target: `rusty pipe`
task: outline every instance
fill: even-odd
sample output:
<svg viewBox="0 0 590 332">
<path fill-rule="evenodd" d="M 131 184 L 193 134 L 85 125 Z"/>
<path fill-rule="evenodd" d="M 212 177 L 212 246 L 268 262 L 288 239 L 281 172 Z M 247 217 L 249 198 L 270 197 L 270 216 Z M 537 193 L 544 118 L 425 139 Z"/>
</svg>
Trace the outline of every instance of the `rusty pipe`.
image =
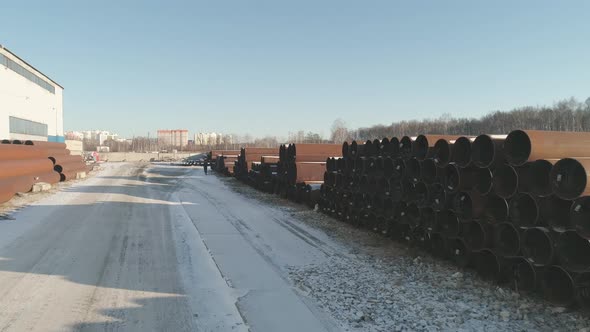
<svg viewBox="0 0 590 332">
<path fill-rule="evenodd" d="M 504 144 L 504 150 L 508 163 L 515 165 L 521 165 L 528 161 L 534 161 L 540 159 L 556 159 L 570 157 L 590 157 L 590 150 L 587 149 L 590 144 L 590 133 L 580 132 L 542 131 L 538 130 L 513 130 L 507 137 Z"/>
<path fill-rule="evenodd" d="M 570 213 L 570 221 L 572 226 L 577 232 L 580 236 L 586 239 L 590 239 L 590 196 L 585 196 L 575 200 L 571 206 Z"/>
<path fill-rule="evenodd" d="M 545 269 L 542 281 L 542 292 L 545 299 L 554 304 L 566 307 L 575 303 L 575 288 L 573 278 L 566 270 L 559 266 L 554 265 L 546 268 Z"/>
<path fill-rule="evenodd" d="M 483 220 L 491 224 L 497 224 L 508 221 L 509 211 L 509 207 L 508 203 L 506 199 L 502 198 L 495 194 L 490 194 L 486 196 L 486 207 L 484 211 Z"/>
<path fill-rule="evenodd" d="M 497 282 L 503 281 L 509 277 L 509 269 L 507 269 L 506 263 L 502 257 L 500 257 L 490 249 L 482 249 L 474 254 L 475 258 L 474 259 L 476 271 L 477 271 L 479 275 L 485 279 L 490 280 Z"/>
<path fill-rule="evenodd" d="M 527 229 L 523 232 L 522 241 L 522 252 L 524 257 L 534 264 L 543 266 L 550 265 L 554 262 L 555 253 L 554 246 L 554 242 L 551 233 L 547 228 L 541 227 L 532 227 Z"/>
<path fill-rule="evenodd" d="M 550 173 L 551 187 L 554 193 L 559 197 L 565 199 L 575 199 L 581 196 L 590 194 L 590 182 L 588 179 L 590 172 L 590 158 L 564 158 L 555 163 Z"/>
<path fill-rule="evenodd" d="M 0 161 L 0 178 L 6 178 L 36 173 L 40 174 L 48 172 L 52 170 L 53 166 L 52 162 L 49 159 L 46 158 L 42 159 L 14 160 Z"/>
<path fill-rule="evenodd" d="M 494 239 L 494 246 L 496 249 L 498 254 L 504 257 L 510 257 L 519 256 L 521 249 L 520 233 L 517 228 L 513 225 L 509 223 L 505 222 L 506 223 L 501 223 L 495 226 Z"/>
<path fill-rule="evenodd" d="M 42 149 L 31 148 L 20 145 L 4 144 L 6 145 L 0 145 L 0 161 L 12 160 L 35 159 L 42 159 L 47 157 Z"/>
<path fill-rule="evenodd" d="M 483 168 L 487 168 L 504 163 L 505 158 L 502 149 L 506 135 L 489 135 L 483 134 L 476 137 L 471 146 L 471 158 L 475 166 Z"/>
<path fill-rule="evenodd" d="M 436 151 L 432 148 L 434 148 L 438 140 L 445 140 L 447 141 L 451 140 L 455 140 L 460 136 L 454 135 L 425 135 L 421 134 L 416 137 L 412 145 L 412 153 L 414 157 L 421 161 L 425 159 L 430 155 L 436 154 Z"/>
<path fill-rule="evenodd" d="M 535 161 L 530 164 L 530 173 L 531 179 L 530 192 L 538 196 L 543 197 L 548 196 L 552 194 L 551 182 L 551 178 L 550 174 L 554 163 L 559 160 L 553 159 L 548 160 L 544 159 L 540 159 Z"/>
<path fill-rule="evenodd" d="M 437 168 L 436 164 L 433 159 L 429 158 L 424 160 L 420 161 L 420 172 L 421 178 L 424 182 L 429 183 L 433 183 L 437 181 Z"/>
<path fill-rule="evenodd" d="M 582 237 L 574 231 L 565 231 L 560 234 L 558 239 L 557 248 L 558 256 L 562 266 L 569 271 L 578 272 L 586 272 L 590 267 L 590 241 Z"/>
<path fill-rule="evenodd" d="M 439 231 L 443 236 L 448 237 L 458 237 L 462 231 L 461 223 L 456 215 L 453 211 L 449 210 L 443 210 L 436 213 L 436 226 Z"/>
<path fill-rule="evenodd" d="M 289 184 L 293 185 L 297 183 L 301 183 L 305 181 L 323 181 L 323 174 L 326 167 L 325 162 L 296 162 L 288 164 L 287 177 Z"/>
<path fill-rule="evenodd" d="M 510 200 L 509 215 L 511 220 L 516 226 L 523 227 L 532 227 L 537 225 L 539 220 L 540 213 L 539 206 L 535 197 L 529 194 L 525 193 L 519 193 Z"/>
<path fill-rule="evenodd" d="M 516 257 L 511 259 L 511 286 L 518 292 L 533 292 L 540 287 L 540 279 L 543 274 L 543 270 L 540 268 L 533 265 L 530 261 L 523 257 Z"/>
<path fill-rule="evenodd" d="M 458 193 L 454 198 L 453 205 L 455 213 L 460 220 L 465 221 L 470 221 L 475 219 L 479 219 L 483 214 L 485 209 L 485 201 L 484 197 L 480 194 L 474 191 L 463 191 Z"/>
<path fill-rule="evenodd" d="M 491 225 L 487 223 L 474 220 L 467 224 L 465 228 L 463 237 L 466 245 L 471 251 L 478 251 L 489 247 L 493 244 L 492 242 L 493 234 L 493 230 Z"/>
<path fill-rule="evenodd" d="M 471 140 L 467 137 L 463 136 L 460 137 L 453 143 L 451 151 L 451 160 L 460 167 L 466 167 L 470 165 L 472 161 L 471 160 Z"/>
<path fill-rule="evenodd" d="M 438 167 L 444 167 L 450 162 L 451 158 L 451 144 L 448 140 L 444 139 L 439 139 L 435 144 L 432 150 L 432 158 Z"/>
<path fill-rule="evenodd" d="M 66 149 L 66 144 L 64 143 L 57 142 L 37 141 L 25 141 L 24 144 L 27 145 L 31 145 L 42 148 L 49 149 Z"/>
<path fill-rule="evenodd" d="M 540 197 L 539 200 L 540 217 L 543 223 L 547 225 L 555 231 L 563 231 L 572 227 L 570 223 L 570 210 L 572 206 L 572 201 L 562 199 L 556 196 Z"/>
<path fill-rule="evenodd" d="M 412 154 L 412 147 L 413 143 L 412 139 L 408 136 L 404 136 L 400 139 L 399 146 L 399 153 L 400 157 L 404 159 L 408 159 L 411 158 Z"/>
<path fill-rule="evenodd" d="M 517 193 L 519 181 L 518 180 L 518 175 L 514 167 L 504 164 L 495 169 L 493 173 L 493 191 L 500 197 L 507 199 L 513 196 Z"/>
</svg>

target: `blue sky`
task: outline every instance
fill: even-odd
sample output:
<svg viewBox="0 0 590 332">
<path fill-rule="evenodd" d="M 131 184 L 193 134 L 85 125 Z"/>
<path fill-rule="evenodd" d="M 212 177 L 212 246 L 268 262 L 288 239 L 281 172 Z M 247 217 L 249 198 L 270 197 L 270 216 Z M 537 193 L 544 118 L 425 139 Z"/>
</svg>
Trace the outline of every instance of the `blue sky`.
<svg viewBox="0 0 590 332">
<path fill-rule="evenodd" d="M 65 129 L 108 129 L 126 136 L 145 135 L 158 129 L 187 128 L 190 132 L 211 131 L 242 134 L 286 136 L 289 131 L 306 130 L 329 135 L 330 126 L 336 118 L 344 119 L 351 128 L 401 120 L 437 117 L 444 113 L 460 116 L 476 117 L 493 110 L 505 110 L 524 105 L 542 105 L 573 96 L 583 101 L 590 96 L 590 1 L 306 1 L 54 1 L 14 1 L 1 3 L 0 42 L 65 87 Z"/>
</svg>

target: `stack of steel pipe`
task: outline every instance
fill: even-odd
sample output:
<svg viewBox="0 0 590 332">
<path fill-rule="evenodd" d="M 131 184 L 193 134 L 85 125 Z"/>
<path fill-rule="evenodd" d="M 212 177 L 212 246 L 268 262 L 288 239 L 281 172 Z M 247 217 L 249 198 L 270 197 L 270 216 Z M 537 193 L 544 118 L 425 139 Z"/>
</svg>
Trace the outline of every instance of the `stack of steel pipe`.
<svg viewBox="0 0 590 332">
<path fill-rule="evenodd" d="M 590 257 L 590 195 L 590 157 L 590 133 L 575 133 L 517 130 L 505 135 L 454 136 L 428 135 L 346 143 L 342 147 L 342 157 L 327 160 L 320 197 L 321 210 L 341 220 L 429 250 L 436 255 L 453 261 L 461 266 L 474 268 L 483 276 L 497 282 L 505 282 L 522 291 L 542 292 L 547 299 L 564 306 L 580 303 L 590 303 L 590 295 L 585 289 L 590 286 Z M 292 183 L 294 176 L 286 176 L 288 168 L 283 170 L 287 183 Z"/>
<path fill-rule="evenodd" d="M 244 181 L 249 179 L 257 183 L 264 180 L 256 178 L 258 171 L 255 173 L 251 173 L 255 164 L 257 166 L 271 160 L 276 164 L 272 157 L 278 158 L 279 148 L 264 148 L 248 147 L 241 149 L 236 165 L 235 173 L 235 177 Z M 264 161 L 261 158 L 266 157 Z"/>
<path fill-rule="evenodd" d="M 221 174 L 229 176 L 234 174 L 235 168 L 239 155 L 219 154 L 215 156 L 212 162 L 212 169 Z"/>
<path fill-rule="evenodd" d="M 0 203 L 8 201 L 18 192 L 26 192 L 30 191 L 35 183 L 43 182 L 54 184 L 58 182 L 67 180 L 74 170 L 86 170 L 86 166 L 80 156 L 69 156 L 70 152 L 64 143 L 42 142 L 38 141 L 2 140 L 2 144 L 0 144 Z"/>
</svg>

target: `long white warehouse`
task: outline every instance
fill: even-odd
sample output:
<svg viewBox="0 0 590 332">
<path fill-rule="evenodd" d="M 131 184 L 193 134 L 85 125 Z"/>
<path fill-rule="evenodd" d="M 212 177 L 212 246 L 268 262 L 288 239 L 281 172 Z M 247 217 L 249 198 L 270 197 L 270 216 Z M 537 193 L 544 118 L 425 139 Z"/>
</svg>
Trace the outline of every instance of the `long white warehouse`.
<svg viewBox="0 0 590 332">
<path fill-rule="evenodd" d="M 4 47 L 0 45 L 0 139 L 37 140 L 60 142 L 64 142 L 63 123 L 63 87 L 26 62 Z"/>
</svg>

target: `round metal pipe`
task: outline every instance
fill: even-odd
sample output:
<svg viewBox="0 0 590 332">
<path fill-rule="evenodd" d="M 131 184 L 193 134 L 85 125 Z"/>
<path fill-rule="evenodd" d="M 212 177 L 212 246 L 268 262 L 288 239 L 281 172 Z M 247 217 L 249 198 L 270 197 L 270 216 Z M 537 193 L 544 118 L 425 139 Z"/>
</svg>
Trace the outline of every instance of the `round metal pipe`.
<svg viewBox="0 0 590 332">
<path fill-rule="evenodd" d="M 457 139 L 454 143 L 451 150 L 451 160 L 456 163 L 460 167 L 468 167 L 471 163 L 471 141 L 469 138 L 462 136 Z"/>
<path fill-rule="evenodd" d="M 569 273 L 561 267 L 554 265 L 555 266 L 550 266 L 545 269 L 542 281 L 542 291 L 545 299 L 554 304 L 566 307 L 574 304 L 576 292 L 573 279 Z"/>
<path fill-rule="evenodd" d="M 447 238 L 443 234 L 436 232 L 430 234 L 430 244 L 431 252 L 434 256 L 445 259 L 449 257 L 449 250 L 447 242 Z"/>
<path fill-rule="evenodd" d="M 420 178 L 420 162 L 415 158 L 410 158 L 408 161 L 407 159 L 405 163 L 406 169 L 405 167 L 406 173 L 406 178 L 413 182 L 418 182 Z"/>
<path fill-rule="evenodd" d="M 550 176 L 553 165 L 558 160 L 549 160 L 542 159 L 534 161 L 530 165 L 530 175 L 532 179 L 530 186 L 530 191 L 534 194 L 541 197 L 545 197 L 552 194 L 551 181 L 551 176 Z"/>
<path fill-rule="evenodd" d="M 510 223 L 500 223 L 495 227 L 494 246 L 497 250 L 498 254 L 504 257 L 511 257 L 518 256 L 521 250 L 520 237 L 519 231 Z"/>
<path fill-rule="evenodd" d="M 412 202 L 416 200 L 415 186 L 414 183 L 406 179 L 402 180 L 401 184 L 402 192 L 402 199 L 408 202 Z"/>
<path fill-rule="evenodd" d="M 418 205 L 414 203 L 408 203 L 404 211 L 400 213 L 400 223 L 403 224 L 407 224 L 411 226 L 412 228 L 418 226 L 420 222 L 420 211 Z"/>
<path fill-rule="evenodd" d="M 451 145 L 448 140 L 444 139 L 439 139 L 435 144 L 433 148 L 432 154 L 434 162 L 440 167 L 444 167 L 450 162 L 451 156 Z"/>
<path fill-rule="evenodd" d="M 590 196 L 585 196 L 575 200 L 571 207 L 570 214 L 570 221 L 572 226 L 578 233 L 582 237 L 590 240 Z"/>
<path fill-rule="evenodd" d="M 374 139 L 372 142 L 373 147 L 373 151 L 372 151 L 374 156 L 380 156 L 381 154 L 381 141 L 378 139 Z"/>
<path fill-rule="evenodd" d="M 590 170 L 590 159 L 575 158 L 565 158 L 558 161 L 553 167 L 550 174 L 551 183 L 551 187 L 554 193 L 559 197 L 563 199 L 575 199 L 581 196 L 590 194 L 590 185 L 588 179 L 588 170 Z"/>
<path fill-rule="evenodd" d="M 449 163 L 444 169 L 443 174 L 443 182 L 447 191 L 454 192 L 470 190 L 474 189 L 477 184 L 479 180 L 478 175 L 479 169 L 474 167 L 464 168 L 460 168 L 457 164 L 453 163 Z"/>
<path fill-rule="evenodd" d="M 392 177 L 394 173 L 394 169 L 395 165 L 394 164 L 394 160 L 388 157 L 383 157 L 385 158 L 382 158 L 382 167 L 383 176 L 387 179 L 391 178 Z"/>
<path fill-rule="evenodd" d="M 412 238 L 417 245 L 418 246 L 424 249 L 427 249 L 430 245 L 430 239 L 429 234 L 423 227 L 419 226 L 412 229 Z"/>
<path fill-rule="evenodd" d="M 485 207 L 485 201 L 483 197 L 478 193 L 473 191 L 471 192 L 459 192 L 454 198 L 453 204 L 455 213 L 460 220 L 465 221 L 470 221 L 474 219 L 479 219 L 482 215 L 484 211 Z"/>
<path fill-rule="evenodd" d="M 11 160 L 0 161 L 0 179 L 31 174 L 41 174 L 49 172 L 53 169 L 53 164 L 47 157 L 42 159 Z"/>
<path fill-rule="evenodd" d="M 498 165 L 504 163 L 504 155 L 502 150 L 504 141 L 506 137 L 505 135 L 494 135 L 494 136 L 483 134 L 476 137 L 471 146 L 471 158 L 475 166 L 483 168 L 488 168 L 494 165 Z"/>
<path fill-rule="evenodd" d="M 436 226 L 442 235 L 448 237 L 459 237 L 461 230 L 461 224 L 459 220 L 453 211 L 449 210 L 443 210 L 436 213 Z"/>
<path fill-rule="evenodd" d="M 424 230 L 428 232 L 432 232 L 436 230 L 436 220 L 435 211 L 430 207 L 422 207 L 419 212 L 420 218 L 420 224 L 424 229 Z"/>
<path fill-rule="evenodd" d="M 574 278 L 574 282 L 576 290 L 577 299 L 579 303 L 582 307 L 586 308 L 590 307 L 590 272 L 586 272 L 578 275 Z"/>
<path fill-rule="evenodd" d="M 429 201 L 432 207 L 435 211 L 439 211 L 446 208 L 447 202 L 447 195 L 444 189 L 444 186 L 440 183 L 434 183 L 430 185 L 428 192 L 429 194 Z"/>
<path fill-rule="evenodd" d="M 389 156 L 389 150 L 390 140 L 386 137 L 385 137 L 380 141 L 379 148 L 380 148 L 379 155 L 384 156 Z"/>
<path fill-rule="evenodd" d="M 405 159 L 409 159 L 412 155 L 412 143 L 413 145 L 412 139 L 408 136 L 403 136 L 399 143 L 399 153 L 401 158 Z"/>
<path fill-rule="evenodd" d="M 11 141 L 7 139 L 2 139 L 1 144 L 11 144 Z"/>
<path fill-rule="evenodd" d="M 396 180 L 392 179 L 390 179 L 389 184 L 389 192 L 392 199 L 396 202 L 402 200 L 404 197 L 404 195 L 402 183 Z"/>
<path fill-rule="evenodd" d="M 393 137 L 389 140 L 389 144 L 387 147 L 386 145 L 385 154 L 386 155 L 392 158 L 398 158 L 400 154 L 400 142 L 397 137 Z"/>
<path fill-rule="evenodd" d="M 349 148 L 349 157 L 353 159 L 356 159 L 362 156 L 364 156 L 364 152 L 365 148 L 364 144 L 359 145 L 356 141 L 357 140 L 353 140 Z"/>
<path fill-rule="evenodd" d="M 473 188 L 481 194 L 488 194 L 492 191 L 493 187 L 493 178 L 492 171 L 488 168 L 478 168 L 477 171 L 476 182 Z"/>
<path fill-rule="evenodd" d="M 533 266 L 530 261 L 522 257 L 517 257 L 511 260 L 512 266 L 512 275 L 511 277 L 512 281 L 512 285 L 517 292 L 532 292 L 536 290 L 540 282 L 541 271 Z"/>
<path fill-rule="evenodd" d="M 436 164 L 433 159 L 429 158 L 420 162 L 420 172 L 421 178 L 424 182 L 428 183 L 432 183 L 436 181 L 437 179 L 437 168 Z"/>
<path fill-rule="evenodd" d="M 429 196 L 428 190 L 428 186 L 423 182 L 418 182 L 414 184 L 414 195 L 416 204 L 421 207 L 427 205 Z"/>
<path fill-rule="evenodd" d="M 395 158 L 397 159 L 393 159 L 393 165 L 391 178 L 396 180 L 398 181 L 402 179 L 406 171 L 405 172 L 406 166 L 405 161 L 401 158 Z"/>
<path fill-rule="evenodd" d="M 19 145 L 6 144 L 4 145 L 0 145 L 0 161 L 16 160 L 33 159 L 42 159 L 47 157 L 47 156 L 44 150 L 30 147 L 26 147 Z"/>
<path fill-rule="evenodd" d="M 484 249 L 475 253 L 475 258 L 474 259 L 476 271 L 477 271 L 479 275 L 486 279 L 491 280 L 498 282 L 503 280 L 505 278 L 506 274 L 504 263 L 492 250 L 488 249 Z"/>
<path fill-rule="evenodd" d="M 510 200 L 510 204 L 509 213 L 511 221 L 516 225 L 520 227 L 532 227 L 537 225 L 539 220 L 540 212 L 538 204 L 536 199 L 532 195 L 525 193 L 519 193 Z"/>
<path fill-rule="evenodd" d="M 496 224 L 504 222 L 508 220 L 509 211 L 509 207 L 508 202 L 504 199 L 500 197 L 495 194 L 490 194 L 486 196 L 486 207 L 484 210 L 483 220 L 491 224 Z"/>
<path fill-rule="evenodd" d="M 450 238 L 448 241 L 448 246 L 451 259 L 460 267 L 466 267 L 470 263 L 471 257 L 471 253 L 464 241 L 460 238 Z"/>
<path fill-rule="evenodd" d="M 540 159 L 556 159 L 569 157 L 573 156 L 578 157 L 590 157 L 590 151 L 587 146 L 590 146 L 590 133 L 580 132 L 567 132 L 551 131 L 529 130 L 513 130 L 507 137 L 504 146 L 504 151 L 508 162 L 513 165 L 521 165 L 528 161 L 534 161 Z"/>
<path fill-rule="evenodd" d="M 345 158 L 349 158 L 349 155 L 350 149 L 349 145 L 347 141 L 344 141 L 342 145 L 342 156 Z"/>
<path fill-rule="evenodd" d="M 577 272 L 586 272 L 590 267 L 590 241 L 582 237 L 574 231 L 564 231 L 559 237 L 557 247 L 558 256 L 562 266 L 570 271 Z"/>
<path fill-rule="evenodd" d="M 570 210 L 572 207 L 572 201 L 562 199 L 556 196 L 550 196 L 539 198 L 540 220 L 551 228 L 556 231 L 563 231 L 572 228 L 570 221 Z"/>
<path fill-rule="evenodd" d="M 495 169 L 493 173 L 493 189 L 496 194 L 501 197 L 507 199 L 515 195 L 517 191 L 518 187 L 518 175 L 515 169 L 511 165 L 504 164 Z"/>
<path fill-rule="evenodd" d="M 555 254 L 553 241 L 549 231 L 545 228 L 539 227 L 533 227 L 525 230 L 522 237 L 522 252 L 524 257 L 534 264 L 539 265 L 550 265 L 553 263 Z"/>
<path fill-rule="evenodd" d="M 492 244 L 492 231 L 490 225 L 483 222 L 475 221 L 476 220 L 469 222 L 465 228 L 464 235 L 464 240 L 467 247 L 472 251 L 478 251 L 488 247 Z"/>
</svg>

